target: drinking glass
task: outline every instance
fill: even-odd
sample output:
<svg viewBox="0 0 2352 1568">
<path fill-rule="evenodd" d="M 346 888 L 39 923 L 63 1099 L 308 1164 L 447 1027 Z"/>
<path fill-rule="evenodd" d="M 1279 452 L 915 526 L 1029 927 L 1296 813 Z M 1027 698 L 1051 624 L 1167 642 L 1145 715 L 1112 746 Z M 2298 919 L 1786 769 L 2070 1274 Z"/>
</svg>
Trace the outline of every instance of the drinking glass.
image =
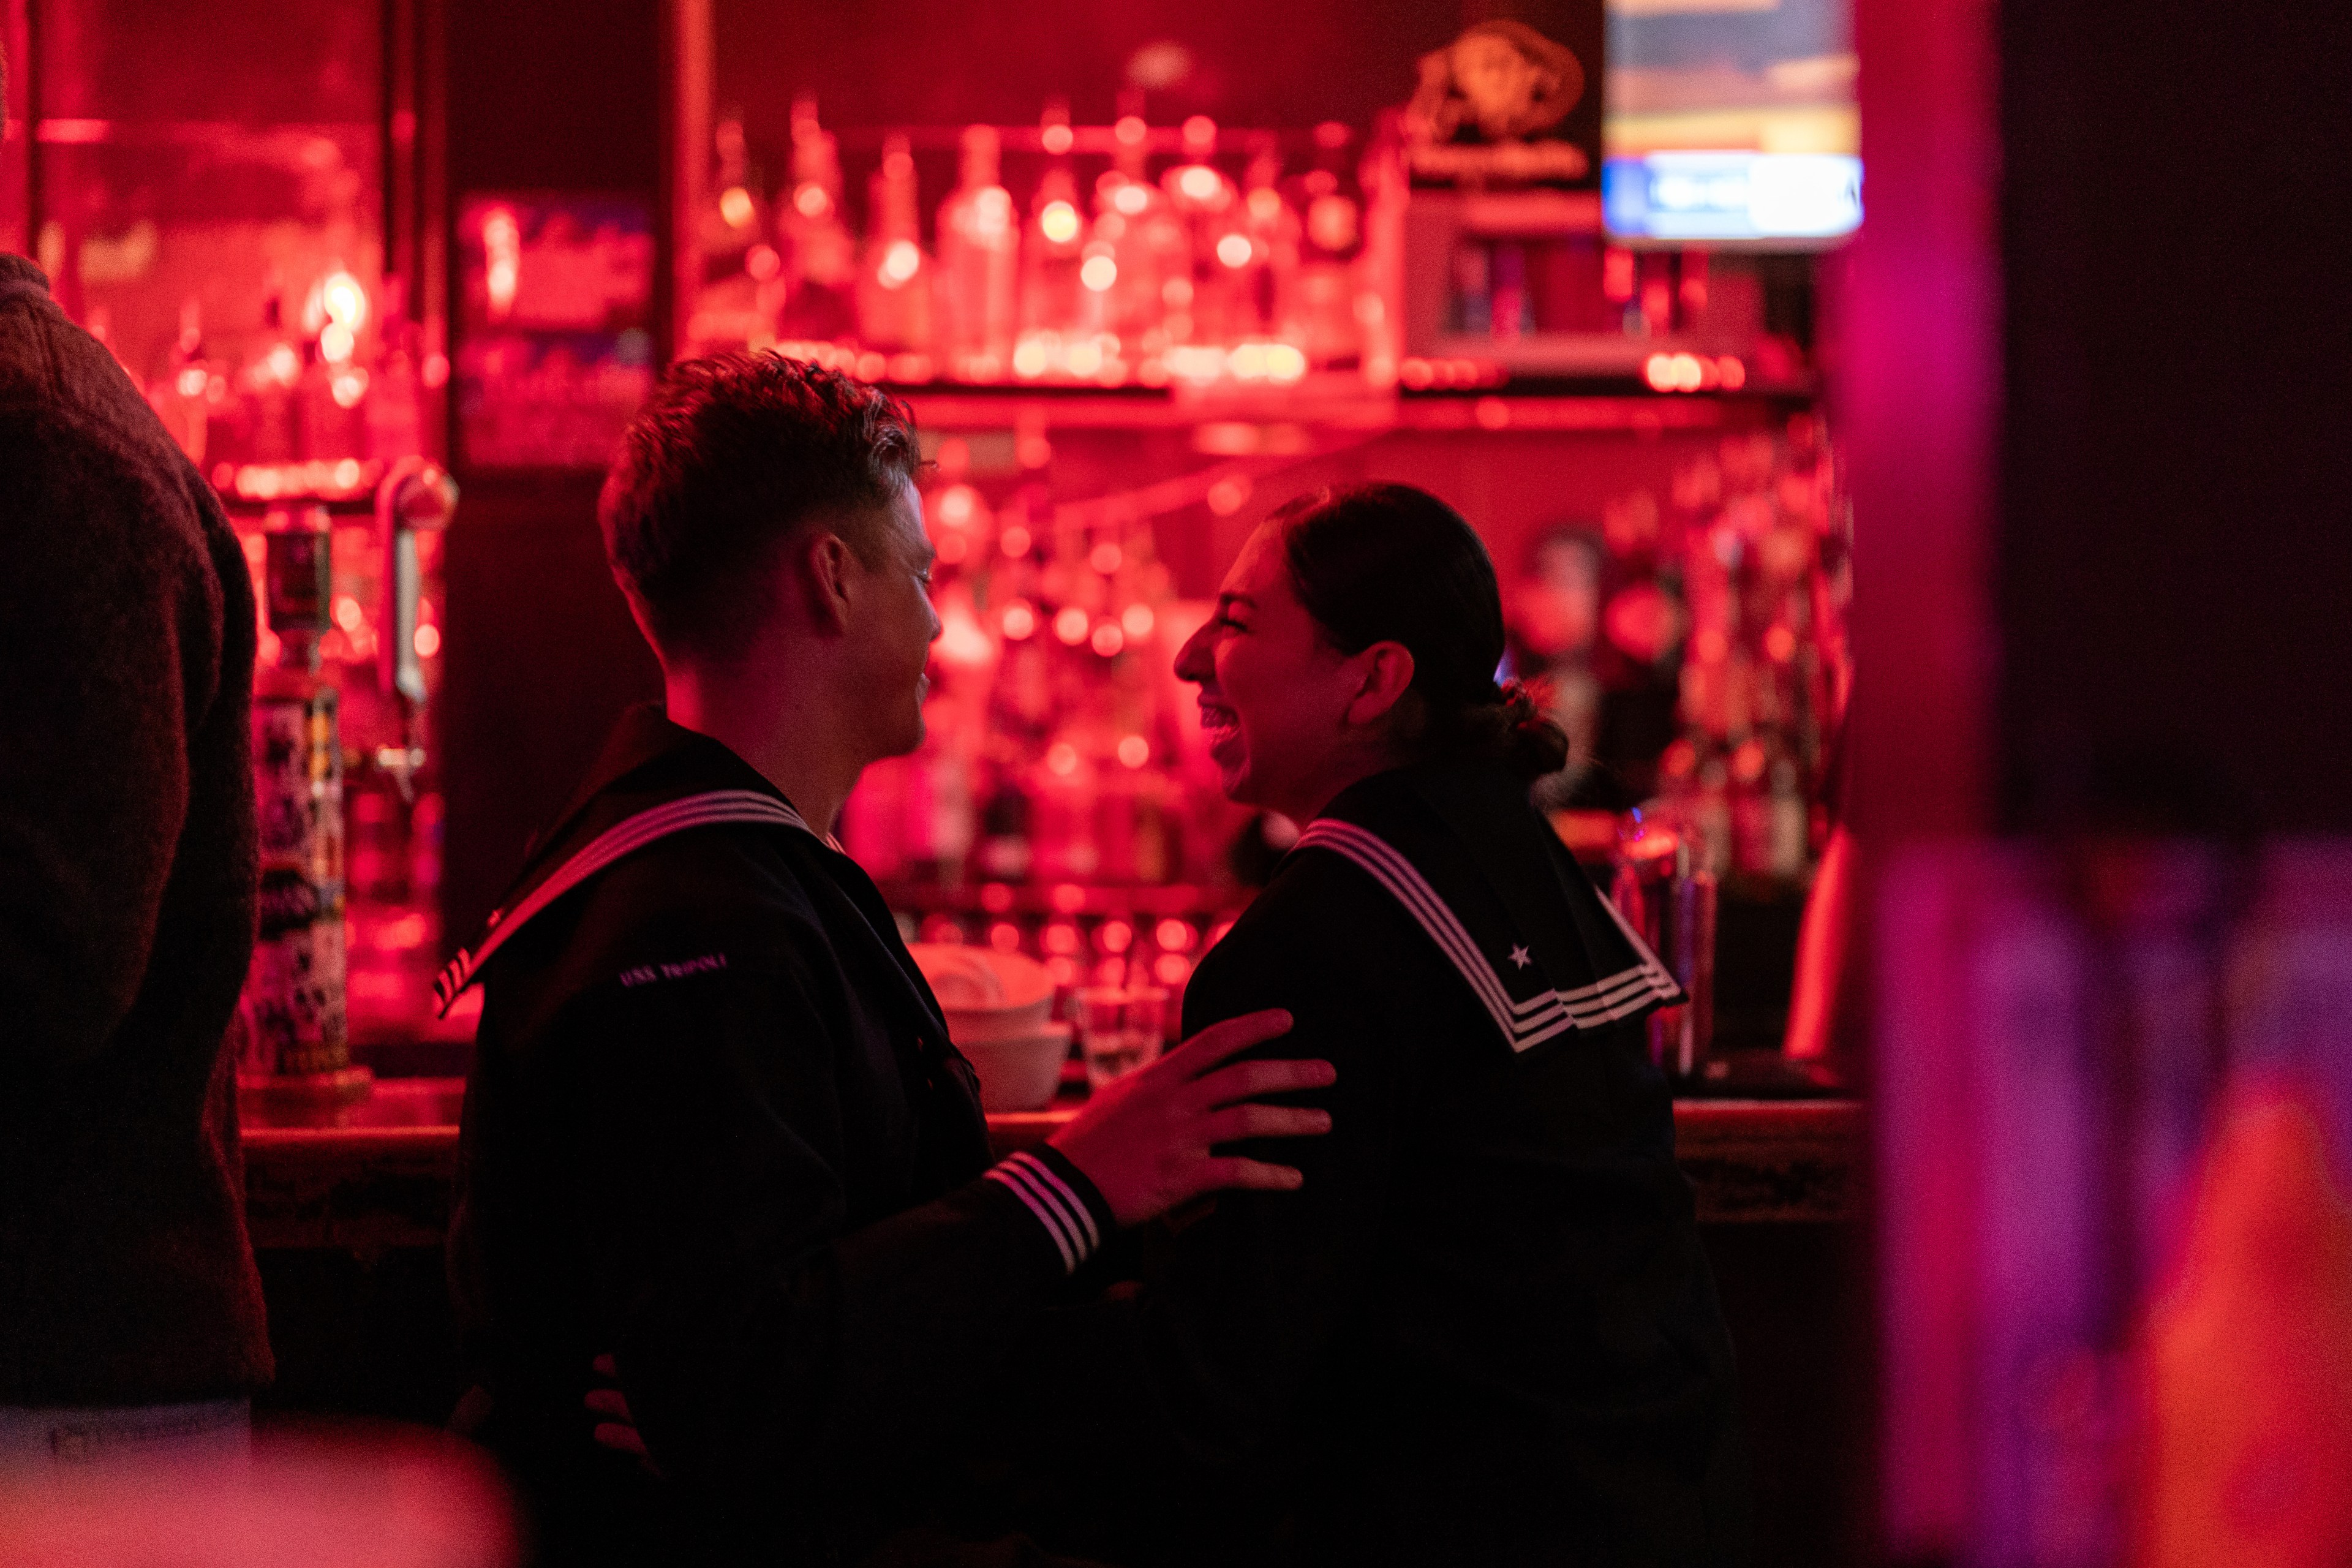
<svg viewBox="0 0 2352 1568">
<path fill-rule="evenodd" d="M 1095 987 L 1079 990 L 1076 998 L 1081 1047 L 1090 1085 L 1097 1088 L 1157 1058 L 1164 1039 L 1168 992 L 1157 987 Z"/>
</svg>

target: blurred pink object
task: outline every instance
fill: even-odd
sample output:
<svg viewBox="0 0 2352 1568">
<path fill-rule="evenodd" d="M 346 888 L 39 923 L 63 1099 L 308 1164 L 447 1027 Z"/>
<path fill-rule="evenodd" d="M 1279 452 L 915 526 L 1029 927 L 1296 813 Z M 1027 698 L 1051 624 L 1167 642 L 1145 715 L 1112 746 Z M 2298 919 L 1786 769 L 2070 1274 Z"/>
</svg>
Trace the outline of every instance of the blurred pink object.
<svg viewBox="0 0 2352 1568">
<path fill-rule="evenodd" d="M 2152 1304 L 2145 1355 L 2147 1432 L 2135 1560 L 2147 1568 L 2185 1568 L 2210 1563 L 2263 1563 L 2268 1568 L 2320 1568 L 2352 1562 L 2352 1211 L 2328 1170 L 2320 1123 L 2299 1095 L 2250 1091 L 2226 1113 L 2190 1211 L 2179 1267 Z"/>
<path fill-rule="evenodd" d="M 500 1568 L 520 1561 L 515 1520 L 504 1485 L 478 1450 L 425 1428 L 384 1426 L 257 1436 L 245 1460 L 123 1461 L 0 1476 L 0 1562 L 15 1568 Z"/>
</svg>

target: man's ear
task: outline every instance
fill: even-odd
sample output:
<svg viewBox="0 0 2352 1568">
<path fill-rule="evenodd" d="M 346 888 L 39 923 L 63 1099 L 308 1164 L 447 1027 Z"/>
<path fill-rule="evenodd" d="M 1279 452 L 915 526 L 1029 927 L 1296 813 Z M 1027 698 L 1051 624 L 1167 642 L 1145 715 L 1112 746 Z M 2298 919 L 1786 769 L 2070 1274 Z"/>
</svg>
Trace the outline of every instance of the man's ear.
<svg viewBox="0 0 2352 1568">
<path fill-rule="evenodd" d="M 1395 710 L 1412 686 L 1414 671 L 1413 655 L 1401 642 L 1386 641 L 1375 643 L 1352 657 L 1362 668 L 1359 686 L 1344 715 L 1349 725 L 1367 726 L 1381 722 Z"/>
<path fill-rule="evenodd" d="M 837 533 L 819 529 L 793 553 L 788 569 L 813 626 L 821 631 L 837 634 L 845 630 L 851 618 L 850 549 Z"/>
</svg>

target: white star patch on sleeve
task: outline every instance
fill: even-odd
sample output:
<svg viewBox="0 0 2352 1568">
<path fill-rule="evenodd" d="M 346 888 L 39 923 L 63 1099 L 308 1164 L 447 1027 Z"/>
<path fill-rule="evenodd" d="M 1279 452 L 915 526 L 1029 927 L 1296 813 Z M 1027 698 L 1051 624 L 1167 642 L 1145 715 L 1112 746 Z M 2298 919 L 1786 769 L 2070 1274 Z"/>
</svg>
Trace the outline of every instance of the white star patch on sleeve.
<svg viewBox="0 0 2352 1568">
<path fill-rule="evenodd" d="M 1526 968 L 1532 960 L 1528 949 L 1523 944 L 1513 948 L 1508 955 L 1511 962 L 1520 969 Z"/>
</svg>

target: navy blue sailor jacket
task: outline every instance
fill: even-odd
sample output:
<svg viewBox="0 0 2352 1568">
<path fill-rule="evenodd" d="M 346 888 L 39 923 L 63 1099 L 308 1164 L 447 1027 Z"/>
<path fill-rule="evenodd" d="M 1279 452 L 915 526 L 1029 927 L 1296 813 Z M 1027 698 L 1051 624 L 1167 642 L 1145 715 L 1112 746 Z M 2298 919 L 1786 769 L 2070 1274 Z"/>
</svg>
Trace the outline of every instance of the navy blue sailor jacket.
<svg viewBox="0 0 2352 1568">
<path fill-rule="evenodd" d="M 1670 1090 L 1648 1052 L 1643 1016 L 1681 997 L 1672 978 L 1585 878 L 1509 774 L 1491 764 L 1430 763 L 1388 772 L 1351 785 L 1313 823 L 1190 983 L 1183 1009 L 1186 1033 L 1258 1007 L 1287 1007 L 1297 1022 L 1276 1050 L 1331 1060 L 1337 1082 L 1301 1099 L 1332 1111 L 1328 1135 L 1244 1148 L 1303 1171 L 1297 1192 L 1220 1194 L 1211 1213 L 1181 1230 L 1135 1291 L 1043 1314 L 1022 1357 L 1021 1393 L 997 1431 L 1030 1487 L 1026 1520 L 1048 1543 L 1130 1563 L 1681 1568 L 1743 1562 L 1746 1521 L 1728 1337 L 1696 1233 L 1692 1189 L 1675 1163 Z"/>
<path fill-rule="evenodd" d="M 448 1265 L 466 1353 L 491 1411 L 479 1436 L 511 1470 L 533 1510 L 541 1561 L 850 1560 L 915 1507 L 942 1435 L 966 1421 L 997 1372 L 1011 1321 L 1047 1302 L 1112 1224 L 1092 1184 L 1050 1150 L 993 1164 L 974 1080 L 872 881 L 735 752 L 645 708 L 625 715 L 572 806 L 534 854 L 486 941 L 443 977 L 446 996 L 480 978 L 486 995 L 466 1100 Z M 607 1352 L 665 1485 L 588 1440 L 592 1360 Z"/>
</svg>

